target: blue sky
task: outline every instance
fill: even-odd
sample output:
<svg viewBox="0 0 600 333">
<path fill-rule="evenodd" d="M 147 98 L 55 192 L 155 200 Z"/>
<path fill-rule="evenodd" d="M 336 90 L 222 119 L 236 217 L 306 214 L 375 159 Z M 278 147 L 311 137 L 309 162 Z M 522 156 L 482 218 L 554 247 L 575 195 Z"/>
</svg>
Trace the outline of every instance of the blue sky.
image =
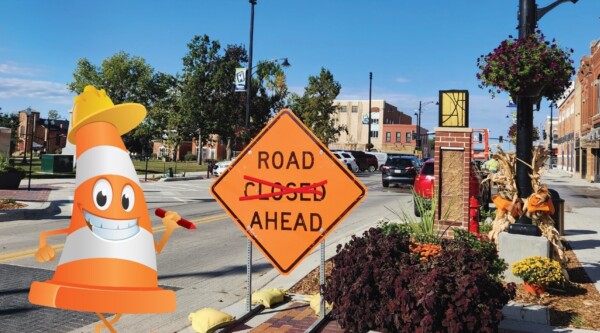
<svg viewBox="0 0 600 333">
<path fill-rule="evenodd" d="M 436 101 L 439 90 L 468 89 L 470 96 L 470 125 L 474 128 L 490 128 L 492 137 L 505 136 L 511 120 L 505 117 L 515 110 L 506 107 L 508 98 L 504 93 L 492 99 L 486 90 L 478 88 L 476 60 L 479 55 L 488 53 L 510 34 L 516 36 L 518 0 L 420 0 L 412 1 L 390 0 L 258 0 L 255 10 L 253 62 L 287 56 L 292 66 L 285 71 L 291 91 L 302 93 L 310 75 L 317 75 L 322 67 L 329 69 L 342 87 L 339 99 L 369 99 L 369 72 L 373 72 L 372 98 L 385 100 L 412 116 L 421 101 Z M 155 70 L 174 74 L 182 71 L 182 59 L 193 36 L 205 34 L 223 44 L 249 44 L 250 3 L 246 0 L 98 1 L 54 1 L 40 0 L 20 1 L 0 0 L 0 106 L 3 112 L 15 112 L 31 106 L 45 116 L 49 110 L 56 109 L 64 117 L 68 116 L 73 96 L 65 87 L 70 82 L 78 59 L 85 57 L 96 65 L 120 51 L 144 58 Z M 600 38 L 600 0 L 579 0 L 577 4 L 563 3 L 539 20 L 539 26 L 548 38 L 557 38 L 561 47 L 573 48 L 575 64 L 586 54 L 592 41 Z M 437 125 L 437 107 L 431 104 L 423 109 L 422 126 L 431 130 Z M 547 103 L 542 103 L 542 110 L 534 114 L 534 125 L 539 126 L 550 113 Z M 554 0 L 537 0 L 539 8 L 549 5 Z"/>
</svg>

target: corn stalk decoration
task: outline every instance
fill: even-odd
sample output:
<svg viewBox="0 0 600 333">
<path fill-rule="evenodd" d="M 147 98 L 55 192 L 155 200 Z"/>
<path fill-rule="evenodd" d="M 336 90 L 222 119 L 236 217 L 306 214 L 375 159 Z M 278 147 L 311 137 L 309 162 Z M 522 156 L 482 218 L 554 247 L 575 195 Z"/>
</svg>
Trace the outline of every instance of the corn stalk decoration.
<svg viewBox="0 0 600 333">
<path fill-rule="evenodd" d="M 499 151 L 492 156 L 499 162 L 498 172 L 494 174 L 490 173 L 482 182 L 488 181 L 498 186 L 498 193 L 492 199 L 496 207 L 496 216 L 492 225 L 492 229 L 487 236 L 497 244 L 499 233 L 508 230 L 510 224 L 515 223 L 518 218 L 524 214 L 531 219 L 533 224 L 539 228 L 543 237 L 547 238 L 551 244 L 553 257 L 564 266 L 567 261 L 565 250 L 560 239 L 560 235 L 554 226 L 554 222 L 551 216 L 554 212 L 554 207 L 547 186 L 540 183 L 543 167 L 549 156 L 549 152 L 543 147 L 533 148 L 532 166 L 520 160 L 532 169 L 530 175 L 533 192 L 527 199 L 519 199 L 516 181 L 516 167 L 517 159 L 515 153 L 505 153 L 499 145 L 495 145 Z"/>
</svg>

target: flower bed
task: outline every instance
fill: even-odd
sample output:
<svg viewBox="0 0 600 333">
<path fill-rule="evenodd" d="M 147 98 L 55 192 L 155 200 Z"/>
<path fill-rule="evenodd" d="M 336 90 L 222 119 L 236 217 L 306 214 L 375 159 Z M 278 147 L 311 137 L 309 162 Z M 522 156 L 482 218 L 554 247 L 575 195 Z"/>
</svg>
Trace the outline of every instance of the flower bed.
<svg viewBox="0 0 600 333">
<path fill-rule="evenodd" d="M 333 268 L 325 289 L 325 300 L 334 304 L 333 315 L 344 330 L 361 332 L 370 330 L 412 332 L 416 331 L 431 332 L 494 332 L 502 318 L 502 307 L 514 296 L 515 288 L 514 284 L 503 285 L 499 277 L 506 266 L 497 254 L 495 245 L 485 239 L 480 240 L 466 232 L 455 230 L 456 239 L 441 239 L 438 244 L 417 244 L 411 240 L 410 234 L 401 230 L 386 233 L 382 228 L 372 228 L 359 237 L 354 236 L 344 247 L 338 246 L 337 253 L 333 260 Z"/>
</svg>

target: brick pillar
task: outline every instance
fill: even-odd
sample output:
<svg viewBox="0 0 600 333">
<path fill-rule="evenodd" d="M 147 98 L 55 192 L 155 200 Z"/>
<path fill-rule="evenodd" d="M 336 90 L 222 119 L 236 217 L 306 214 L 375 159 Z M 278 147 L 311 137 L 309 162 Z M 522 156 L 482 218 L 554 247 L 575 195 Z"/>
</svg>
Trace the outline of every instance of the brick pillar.
<svg viewBox="0 0 600 333">
<path fill-rule="evenodd" d="M 446 231 L 445 236 L 453 237 L 452 228 L 460 228 L 468 231 L 469 219 L 469 199 L 471 195 L 469 185 L 473 132 L 472 128 L 454 127 L 437 127 L 435 131 L 435 145 L 434 164 L 436 207 L 434 222 L 435 228 L 441 231 Z"/>
</svg>

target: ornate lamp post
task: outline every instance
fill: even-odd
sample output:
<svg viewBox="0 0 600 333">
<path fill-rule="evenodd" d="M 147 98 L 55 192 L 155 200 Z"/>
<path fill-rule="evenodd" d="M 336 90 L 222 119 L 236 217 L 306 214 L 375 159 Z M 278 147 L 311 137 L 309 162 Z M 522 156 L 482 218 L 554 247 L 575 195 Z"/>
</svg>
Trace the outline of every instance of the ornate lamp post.
<svg viewBox="0 0 600 333">
<path fill-rule="evenodd" d="M 539 97 L 541 91 L 536 92 L 530 92 L 517 97 L 517 131 L 516 154 L 517 160 L 523 161 L 516 164 L 516 180 L 520 199 L 527 199 L 532 193 L 532 187 L 529 175 L 529 168 L 527 164 L 531 165 L 532 157 L 533 110 L 534 103 Z M 540 19 L 548 12 L 560 4 L 568 1 L 575 3 L 579 0 L 558 0 L 547 6 L 539 9 L 537 7 L 536 0 L 519 0 L 519 39 L 534 33 L 537 22 Z M 532 224 L 531 220 L 523 214 L 516 222 L 520 224 Z M 515 228 L 509 228 L 509 232 L 530 234 L 534 232 L 533 228 L 526 230 L 519 227 L 523 232 L 512 230 Z M 535 227 L 535 233 L 539 232 Z"/>
<path fill-rule="evenodd" d="M 27 124 L 29 128 L 30 126 L 30 140 L 29 138 L 30 148 L 29 168 L 28 185 L 28 191 L 30 191 L 31 185 L 32 166 L 33 154 L 33 140 L 34 130 L 35 116 L 33 116 L 33 120 L 31 126 L 29 123 L 30 119 L 29 121 L 30 116 L 32 116 L 32 111 L 30 107 L 29 106 L 26 110 L 27 118 Z M 25 147 L 25 152 L 27 148 L 27 145 Z M 26 137 L 27 139 L 27 134 L 26 133 Z M 26 141 L 27 144 L 27 140 Z"/>
<path fill-rule="evenodd" d="M 248 68 L 246 71 L 246 104 L 245 127 L 247 130 L 249 127 L 249 121 L 251 109 L 251 97 L 252 75 L 252 70 L 255 68 L 252 66 L 253 48 L 253 38 L 254 16 L 254 7 L 258 0 L 249 0 L 251 7 L 249 46 Z M 247 284 L 246 307 L 246 311 L 250 313 L 252 309 L 251 303 L 252 287 L 251 279 L 252 267 L 252 244 L 249 238 L 247 240 Z M 287 58 L 281 58 L 279 59 L 273 59 L 268 62 L 273 62 L 283 60 L 282 67 L 289 67 L 290 65 Z"/>
</svg>

